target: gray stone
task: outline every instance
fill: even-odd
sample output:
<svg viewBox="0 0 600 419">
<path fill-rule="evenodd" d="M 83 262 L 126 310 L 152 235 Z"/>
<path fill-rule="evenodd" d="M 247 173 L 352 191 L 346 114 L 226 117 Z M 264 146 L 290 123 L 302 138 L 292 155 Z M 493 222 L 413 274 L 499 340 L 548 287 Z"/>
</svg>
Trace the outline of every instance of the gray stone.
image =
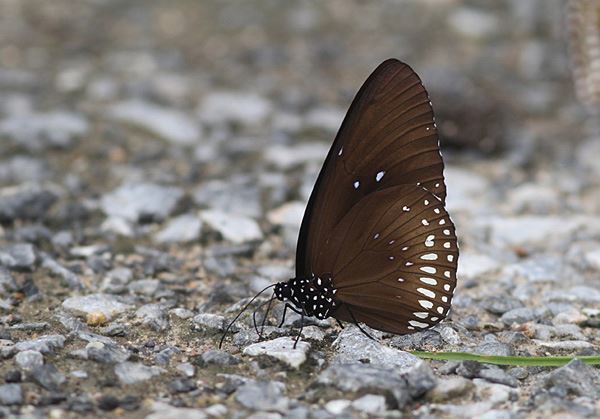
<svg viewBox="0 0 600 419">
<path fill-rule="evenodd" d="M 151 328 L 156 331 L 164 331 L 169 327 L 169 323 L 167 313 L 169 306 L 161 303 L 155 304 L 147 304 L 139 308 L 136 312 L 136 317 L 141 320 L 143 325 Z"/>
<path fill-rule="evenodd" d="M 42 262 L 42 267 L 47 269 L 53 274 L 63 279 L 66 284 L 71 288 L 78 289 L 82 289 L 84 287 L 78 276 L 70 270 L 66 268 L 52 258 L 46 253 L 42 252 L 41 254 Z"/>
<path fill-rule="evenodd" d="M 4 384 L 0 386 L 0 405 L 8 406 L 15 405 L 21 405 L 23 401 L 23 396 L 21 386 L 18 384 Z"/>
<path fill-rule="evenodd" d="M 235 214 L 248 217 L 257 218 L 262 217 L 263 213 L 260 199 L 261 191 L 254 182 L 247 178 L 234 178 L 228 181 L 218 180 L 212 180 L 202 183 L 199 187 L 194 190 L 193 195 L 194 202 L 200 207 L 222 212 L 229 214 Z"/>
<path fill-rule="evenodd" d="M 132 308 L 131 305 L 122 303 L 114 296 L 106 294 L 89 294 L 89 295 L 78 297 L 70 297 L 63 301 L 62 306 L 64 309 L 76 315 L 85 317 L 90 315 L 101 314 L 110 319 Z"/>
<path fill-rule="evenodd" d="M 174 407 L 169 405 L 165 403 L 160 403 L 154 402 L 152 408 L 152 412 L 144 418 L 147 419 L 206 419 L 206 414 L 200 409 L 187 408 L 179 407 Z"/>
<path fill-rule="evenodd" d="M 33 157 L 17 155 L 4 161 L 0 162 L 0 181 L 9 184 L 18 184 L 28 182 L 39 182 L 49 178 L 49 173 L 48 166 L 46 162 Z"/>
<path fill-rule="evenodd" d="M 499 260 L 486 255 L 472 252 L 461 252 L 460 257 L 460 262 L 458 266 L 458 270 L 457 277 L 463 280 L 477 279 L 485 275 L 491 274 L 500 268 L 501 264 Z"/>
<path fill-rule="evenodd" d="M 460 376 L 452 376 L 448 377 L 440 378 L 437 382 L 436 386 L 427 393 L 427 399 L 435 403 L 443 402 L 464 396 L 470 392 L 471 392 L 474 387 L 472 381 Z"/>
<path fill-rule="evenodd" d="M 199 239 L 201 232 L 202 222 L 195 214 L 183 214 L 169 221 L 165 227 L 156 234 L 155 238 L 158 243 L 182 243 L 195 241 Z"/>
<path fill-rule="evenodd" d="M 66 380 L 65 376 L 52 364 L 45 364 L 37 367 L 30 371 L 30 375 L 33 380 L 41 386 L 48 390 L 53 391 L 58 391 L 65 382 Z"/>
<path fill-rule="evenodd" d="M 569 289 L 547 291 L 544 296 L 544 301 L 551 302 L 561 301 L 582 303 L 587 304 L 595 304 L 600 303 L 600 290 L 595 287 L 582 286 L 576 286 Z"/>
<path fill-rule="evenodd" d="M 483 355 L 496 356 L 514 356 L 514 351 L 512 346 L 508 344 L 500 342 L 483 342 L 474 348 L 473 352 L 477 354 Z"/>
<path fill-rule="evenodd" d="M 188 362 L 184 362 L 177 365 L 176 368 L 179 371 L 185 376 L 189 378 L 194 377 L 195 375 L 196 369 L 194 365 Z"/>
<path fill-rule="evenodd" d="M 89 128 L 88 122 L 82 115 L 74 113 L 61 111 L 46 113 L 36 113 L 19 115 L 15 115 L 0 121 L 0 135 L 9 138 L 15 144 L 24 147 L 29 150 L 37 152 L 49 148 L 64 148 L 70 146 L 76 139 L 80 138 L 86 134 Z"/>
<path fill-rule="evenodd" d="M 406 352 L 384 345 L 367 337 L 356 326 L 349 326 L 341 331 L 333 345 L 336 350 L 332 362 L 340 364 L 357 363 L 361 363 L 368 361 L 371 365 L 403 368 L 407 368 L 415 365 L 419 362 L 419 358 Z"/>
<path fill-rule="evenodd" d="M 0 247 L 0 264 L 12 270 L 23 271 L 33 271 L 37 260 L 37 255 L 34 246 L 28 243 L 19 243 L 17 244 L 12 244 Z"/>
<path fill-rule="evenodd" d="M 205 352 L 201 356 L 201 360 L 203 365 L 234 365 L 239 363 L 240 361 L 237 357 L 233 356 L 227 352 L 220 350 L 210 350 Z"/>
<path fill-rule="evenodd" d="M 412 399 L 419 397 L 435 386 L 436 379 L 431 369 L 424 361 L 420 360 L 417 364 L 409 368 L 393 368 L 377 367 L 366 364 L 337 364 L 329 367 L 320 374 L 317 380 L 317 384 L 327 386 L 333 386 L 342 391 L 357 392 L 367 392 L 371 394 L 378 394 L 395 401 L 396 406 L 390 406 L 401 408 Z"/>
<path fill-rule="evenodd" d="M 0 296 L 9 294 L 17 290 L 17 285 L 14 278 L 10 272 L 4 267 L 0 265 Z"/>
<path fill-rule="evenodd" d="M 232 92 L 223 91 L 221 92 L 212 92 L 204 97 L 198 110 L 198 115 L 201 120 L 209 124 L 237 123 L 244 125 L 254 125 L 262 123 L 272 111 L 272 104 L 266 99 L 253 93 Z"/>
<path fill-rule="evenodd" d="M 307 354 L 310 349 L 310 344 L 299 340 L 294 349 L 295 338 L 287 337 L 281 337 L 275 339 L 256 343 L 248 346 L 243 350 L 244 355 L 254 356 L 265 355 L 276 359 L 288 365 L 293 368 L 298 368 L 307 360 Z"/>
<path fill-rule="evenodd" d="M 88 343 L 86 346 L 87 359 L 104 364 L 115 364 L 127 361 L 132 354 L 128 351 L 114 344 L 103 343 L 98 341 Z"/>
<path fill-rule="evenodd" d="M 386 410 L 386 401 L 384 396 L 378 395 L 368 394 L 353 401 L 351 405 L 354 409 L 368 414 L 380 414 Z"/>
<path fill-rule="evenodd" d="M 31 350 L 40 352 L 43 354 L 49 354 L 53 353 L 57 349 L 64 347 L 65 337 L 62 335 L 54 334 L 56 335 L 46 335 L 33 339 L 19 342 L 15 345 L 17 350 L 20 352 L 23 351 L 27 351 Z"/>
<path fill-rule="evenodd" d="M 128 286 L 129 291 L 135 294 L 151 297 L 163 288 L 160 280 L 156 279 L 148 278 L 134 281 L 129 283 Z"/>
<path fill-rule="evenodd" d="M 120 267 L 111 270 L 107 272 L 102 282 L 101 290 L 106 292 L 115 294 L 124 292 L 126 289 L 126 285 L 132 280 L 133 276 L 133 272 L 128 268 Z"/>
<path fill-rule="evenodd" d="M 169 346 L 165 347 L 156 354 L 155 358 L 155 362 L 159 365 L 166 365 L 170 362 L 173 357 L 174 356 L 181 353 L 181 350 L 176 347 L 172 346 Z"/>
<path fill-rule="evenodd" d="M 180 188 L 163 186 L 151 183 L 126 183 L 113 191 L 103 196 L 101 200 L 101 207 L 108 217 L 118 217 L 133 222 L 137 222 L 160 221 L 168 217 L 174 210 L 177 204 L 184 194 Z"/>
<path fill-rule="evenodd" d="M 208 329 L 214 329 L 220 331 L 224 331 L 226 326 L 227 320 L 224 316 L 219 315 L 210 313 L 200 313 L 193 318 L 193 322 L 203 328 Z"/>
<path fill-rule="evenodd" d="M 518 324 L 522 324 L 536 319 L 539 317 L 535 310 L 531 308 L 527 307 L 523 307 L 519 308 L 516 308 L 504 313 L 500 319 L 503 323 L 510 326 L 515 323 Z"/>
<path fill-rule="evenodd" d="M 512 387 L 517 387 L 519 383 L 517 379 L 508 374 L 503 370 L 495 366 L 487 366 L 487 368 L 482 369 L 479 374 L 479 377 L 491 382 L 506 385 Z"/>
<path fill-rule="evenodd" d="M 597 400 L 600 396 L 600 381 L 596 369 L 575 358 L 566 365 L 548 373 L 542 380 L 544 387 L 550 389 L 560 396 L 564 397 L 569 395 L 590 397 Z"/>
<path fill-rule="evenodd" d="M 284 396 L 285 386 L 283 383 L 272 381 L 264 382 L 266 381 L 250 381 L 240 386 L 237 390 L 235 396 L 236 401 L 248 409 L 257 410 L 279 411 L 283 413 L 288 409 L 289 403 L 288 398 Z"/>
<path fill-rule="evenodd" d="M 577 273 L 558 257 L 553 255 L 538 256 L 506 267 L 502 270 L 506 275 L 525 279 L 530 282 L 545 282 L 560 281 L 567 277 L 573 278 L 577 277 Z"/>
<path fill-rule="evenodd" d="M 263 238 L 263 234 L 258 224 L 255 220 L 244 216 L 227 213 L 215 210 L 205 210 L 200 212 L 200 216 L 203 221 L 213 229 L 219 232 L 223 238 L 234 243 L 241 243 L 260 240 Z"/>
<path fill-rule="evenodd" d="M 25 350 L 16 354 L 15 361 L 19 368 L 23 370 L 31 370 L 39 366 L 43 365 L 44 359 L 42 353 L 38 351 L 32 350 Z"/>
<path fill-rule="evenodd" d="M 164 369 L 156 366 L 145 366 L 144 364 L 133 362 L 125 362 L 115 365 L 115 372 L 119 380 L 123 384 L 133 384 L 149 380 L 150 379 L 166 372 Z"/>
<path fill-rule="evenodd" d="M 109 108 L 108 113 L 109 117 L 140 128 L 153 134 L 174 144 L 187 145 L 191 145 L 197 143 L 201 136 L 200 128 L 194 120 L 183 113 L 173 109 L 167 108 L 150 103 L 138 100 L 131 100 L 118 103 Z"/>
<path fill-rule="evenodd" d="M 509 296 L 503 295 L 494 295 L 485 298 L 482 302 L 481 305 L 484 309 L 493 314 L 502 315 L 507 312 L 515 309 L 523 307 L 523 303 L 519 300 L 515 298 Z"/>
</svg>

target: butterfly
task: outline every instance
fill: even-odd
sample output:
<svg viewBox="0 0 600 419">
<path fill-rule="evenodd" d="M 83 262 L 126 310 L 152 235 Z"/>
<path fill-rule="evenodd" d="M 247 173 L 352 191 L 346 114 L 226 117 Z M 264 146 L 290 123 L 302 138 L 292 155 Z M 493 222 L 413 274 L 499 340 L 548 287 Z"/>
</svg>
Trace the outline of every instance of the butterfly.
<svg viewBox="0 0 600 419">
<path fill-rule="evenodd" d="M 443 173 L 444 168 L 431 101 L 419 77 L 407 64 L 395 59 L 388 59 L 378 66 L 365 82 L 354 99 L 326 158 L 308 202 L 301 226 L 297 245 L 295 278 L 272 285 L 273 293 L 267 313 L 273 299 L 282 300 L 286 307 L 301 315 L 364 324 L 374 329 L 395 334 L 412 333 L 432 327 L 448 315 L 457 280 L 458 246 L 454 225 L 445 207 L 446 191 Z"/>
</svg>

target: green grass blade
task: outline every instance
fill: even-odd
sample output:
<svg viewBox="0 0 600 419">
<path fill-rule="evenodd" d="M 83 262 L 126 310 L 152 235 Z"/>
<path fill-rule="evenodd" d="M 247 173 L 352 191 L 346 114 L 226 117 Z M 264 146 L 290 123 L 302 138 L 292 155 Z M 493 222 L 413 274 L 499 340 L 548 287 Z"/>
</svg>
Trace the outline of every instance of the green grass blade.
<svg viewBox="0 0 600 419">
<path fill-rule="evenodd" d="M 413 351 L 412 354 L 423 359 L 459 361 L 471 360 L 489 364 L 513 366 L 542 366 L 547 367 L 562 366 L 574 359 L 578 359 L 588 364 L 595 365 L 600 365 L 600 356 L 559 356 L 537 357 L 503 356 L 491 356 L 460 352 L 439 352 Z"/>
</svg>

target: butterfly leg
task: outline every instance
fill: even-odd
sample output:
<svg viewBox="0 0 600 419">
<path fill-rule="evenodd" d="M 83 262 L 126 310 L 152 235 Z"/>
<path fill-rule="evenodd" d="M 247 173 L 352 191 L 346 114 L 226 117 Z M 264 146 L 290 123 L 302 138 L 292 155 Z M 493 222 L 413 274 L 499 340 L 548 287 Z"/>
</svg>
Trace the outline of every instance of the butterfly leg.
<svg viewBox="0 0 600 419">
<path fill-rule="evenodd" d="M 342 329 L 344 329 L 344 327 L 342 323 L 337 319 L 335 319 L 337 323 L 340 327 Z"/>
<path fill-rule="evenodd" d="M 304 324 L 304 309 L 303 312 L 301 314 L 301 323 L 299 331 L 296 337 L 293 349 L 296 349 L 296 347 L 301 336 L 303 330 Z"/>
<path fill-rule="evenodd" d="M 261 325 L 259 336 L 259 339 L 262 339 L 265 323 L 272 305 L 272 303 L 275 297 L 274 296 L 270 299 L 269 299 L 268 303 L 264 316 L 262 320 Z"/>
<path fill-rule="evenodd" d="M 288 303 L 286 303 L 283 314 L 282 319 L 279 325 L 278 324 L 278 328 L 282 327 L 285 321 L 286 312 L 288 308 L 300 315 L 303 315 L 303 313 L 290 304 Z"/>
</svg>

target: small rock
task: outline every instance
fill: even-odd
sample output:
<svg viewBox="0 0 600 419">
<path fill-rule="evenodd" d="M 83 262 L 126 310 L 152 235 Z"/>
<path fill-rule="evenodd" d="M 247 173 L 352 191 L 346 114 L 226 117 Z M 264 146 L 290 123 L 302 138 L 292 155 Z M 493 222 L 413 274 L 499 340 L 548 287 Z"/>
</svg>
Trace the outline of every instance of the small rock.
<svg viewBox="0 0 600 419">
<path fill-rule="evenodd" d="M 272 340 L 256 343 L 248 346 L 242 351 L 246 355 L 253 356 L 266 355 L 279 360 L 293 368 L 297 368 L 305 362 L 307 358 L 307 354 L 310 348 L 310 344 L 299 340 L 295 349 L 294 346 L 295 338 L 281 337 Z"/>
<path fill-rule="evenodd" d="M 546 302 L 566 301 L 567 302 L 577 302 L 587 304 L 596 304 L 600 303 L 600 290 L 596 288 L 585 286 L 576 286 L 570 289 L 554 290 L 545 293 L 544 298 Z"/>
<path fill-rule="evenodd" d="M 307 326 L 302 329 L 302 335 L 301 333 L 302 338 L 315 341 L 319 341 L 319 342 L 323 340 L 325 336 L 325 334 L 322 330 L 322 329 L 316 326 Z"/>
<path fill-rule="evenodd" d="M 0 250 L 0 265 L 2 265 L 9 269 L 19 271 L 31 271 L 34 269 L 37 258 L 36 252 L 34 246 L 28 243 L 21 243 L 17 244 L 13 244 L 1 247 Z"/>
<path fill-rule="evenodd" d="M 203 366 L 208 365 L 221 365 L 221 366 L 238 364 L 241 361 L 237 358 L 224 351 L 218 350 L 210 350 L 201 354 L 201 362 Z"/>
<path fill-rule="evenodd" d="M 41 365 L 31 370 L 30 374 L 32 379 L 41 386 L 48 390 L 53 391 L 58 391 L 65 382 L 66 380 L 65 376 L 52 364 L 44 364 L 46 365 Z"/>
<path fill-rule="evenodd" d="M 509 326 L 513 324 L 522 324 L 536 319 L 539 317 L 534 309 L 527 307 L 523 307 L 519 308 L 516 308 L 504 313 L 500 319 L 505 325 Z"/>
<path fill-rule="evenodd" d="M 79 114 L 61 111 L 46 113 L 37 113 L 18 115 L 14 115 L 0 122 L 0 135 L 10 138 L 14 144 L 24 147 L 33 152 L 38 152 L 50 147 L 57 148 L 64 148 L 70 146 L 74 140 L 85 135 L 89 129 L 89 125 L 86 119 Z"/>
<path fill-rule="evenodd" d="M 176 366 L 176 369 L 185 375 L 186 377 L 191 378 L 195 376 L 195 366 L 188 362 L 183 362 L 185 363 L 181 363 Z"/>
<path fill-rule="evenodd" d="M 180 408 L 174 407 L 165 403 L 154 402 L 152 406 L 152 413 L 146 416 L 145 419 L 205 419 L 206 417 L 205 413 L 201 409 L 185 408 Z"/>
<path fill-rule="evenodd" d="M 161 290 L 162 286 L 160 280 L 148 278 L 134 281 L 129 283 L 128 286 L 129 291 L 135 294 L 144 295 L 150 297 L 154 295 Z"/>
<path fill-rule="evenodd" d="M 481 304 L 484 309 L 493 314 L 502 315 L 507 312 L 515 309 L 523 307 L 523 303 L 519 300 L 515 298 L 508 296 L 500 296 L 494 295 L 485 298 Z"/>
<path fill-rule="evenodd" d="M 458 345 L 461 341 L 460 334 L 459 336 L 458 332 L 451 327 L 441 327 L 439 330 L 440 335 L 443 340 L 447 343 L 451 345 Z"/>
<path fill-rule="evenodd" d="M 163 186 L 150 183 L 126 183 L 115 190 L 103 196 L 101 200 L 101 206 L 106 215 L 110 217 L 118 217 L 133 222 L 141 222 L 160 221 L 168 217 L 174 210 L 177 204 L 184 194 L 180 188 Z"/>
<path fill-rule="evenodd" d="M 174 356 L 181 353 L 181 350 L 176 347 L 172 346 L 168 346 L 164 348 L 157 354 L 156 353 L 155 360 L 156 364 L 161 365 L 166 365 L 170 362 L 173 357 Z"/>
<path fill-rule="evenodd" d="M 177 378 L 169 383 L 168 387 L 171 393 L 187 393 L 196 389 L 197 387 L 196 383 L 192 380 L 187 378 Z"/>
<path fill-rule="evenodd" d="M 514 352 L 513 347 L 505 343 L 499 342 L 483 342 L 474 348 L 474 353 L 482 355 L 497 356 L 513 356 Z"/>
<path fill-rule="evenodd" d="M 89 294 L 89 295 L 78 297 L 70 297 L 63 301 L 62 306 L 64 309 L 80 317 L 86 317 L 91 314 L 100 313 L 108 319 L 110 319 L 132 308 L 131 305 L 122 303 L 114 296 L 107 294 Z"/>
<path fill-rule="evenodd" d="M 115 268 L 106 273 L 105 277 L 102 282 L 101 288 L 102 290 L 112 294 L 123 293 L 126 289 L 126 285 L 132 280 L 133 276 L 131 269 L 127 268 Z"/>
<path fill-rule="evenodd" d="M 439 403 L 461 397 L 469 393 L 474 387 L 472 381 L 460 376 L 453 376 L 439 379 L 436 386 L 427 393 L 427 399 L 428 399 L 435 403 Z"/>
<path fill-rule="evenodd" d="M 165 370 L 156 366 L 146 366 L 140 363 L 130 362 L 123 362 L 115 366 L 115 372 L 117 376 L 122 384 L 133 384 L 149 380 L 153 377 L 165 373 Z"/>
<path fill-rule="evenodd" d="M 125 362 L 131 355 L 129 351 L 121 348 L 117 345 L 113 344 L 104 343 L 96 341 L 97 342 L 91 342 L 86 345 L 87 359 L 105 364 L 113 364 Z"/>
<path fill-rule="evenodd" d="M 136 317 L 142 320 L 142 324 L 151 328 L 156 331 L 161 331 L 165 330 L 169 327 L 169 323 L 167 313 L 169 306 L 161 303 L 155 304 L 147 304 L 139 308 L 136 312 Z"/>
<path fill-rule="evenodd" d="M 594 368 L 575 358 L 566 365 L 555 370 L 547 374 L 543 380 L 543 385 L 547 388 L 553 389 L 555 393 L 562 397 L 570 395 L 590 397 L 596 401 L 600 396 L 600 381 Z"/>
<path fill-rule="evenodd" d="M 23 220 L 36 220 L 46 218 L 50 208 L 58 198 L 58 194 L 55 189 L 34 184 L 26 184 L 13 187 L 8 187 L 0 189 L 0 222 L 11 222 L 18 219 Z"/>
<path fill-rule="evenodd" d="M 183 214 L 169 221 L 163 229 L 157 233 L 155 237 L 157 242 L 162 243 L 183 243 L 198 240 L 201 232 L 202 222 L 196 215 L 190 214 Z"/>
<path fill-rule="evenodd" d="M 38 351 L 32 350 L 25 350 L 18 353 L 15 357 L 15 361 L 19 368 L 26 371 L 31 370 L 39 366 L 43 365 L 44 359 L 42 353 Z"/>
<path fill-rule="evenodd" d="M 483 254 L 479 254 L 471 252 L 461 252 L 457 276 L 463 280 L 477 279 L 487 274 L 490 274 L 497 270 L 501 267 L 501 263 L 497 260 Z"/>
<path fill-rule="evenodd" d="M 229 181 L 217 180 L 212 180 L 204 182 L 194 190 L 193 195 L 194 202 L 201 207 L 229 214 L 234 214 L 254 218 L 259 218 L 263 216 L 262 206 L 260 198 L 261 192 L 254 180 L 244 177 L 239 178 L 235 177 Z"/>
<path fill-rule="evenodd" d="M 357 327 L 352 326 L 348 326 L 340 332 L 338 338 L 334 341 L 333 345 L 336 350 L 333 360 L 334 363 L 344 364 L 351 363 L 362 363 L 367 361 L 372 365 L 405 368 L 416 365 L 419 361 L 419 358 L 406 352 L 386 346 L 365 336 Z"/>
<path fill-rule="evenodd" d="M 267 219 L 271 224 L 289 226 L 299 229 L 304 215 L 305 207 L 305 203 L 298 201 L 295 201 L 286 203 L 279 207 L 272 210 L 267 213 Z"/>
<path fill-rule="evenodd" d="M 4 267 L 0 265 L 0 296 L 9 294 L 17 290 L 17 285 L 15 280 L 10 272 Z"/>
<path fill-rule="evenodd" d="M 66 284 L 71 288 L 76 289 L 82 289 L 83 285 L 79 278 L 75 273 L 61 265 L 47 254 L 42 252 L 41 256 L 42 258 L 42 267 L 47 269 L 53 274 L 63 279 Z"/>
<path fill-rule="evenodd" d="M 201 134 L 198 126 L 193 119 L 178 111 L 138 100 L 132 100 L 118 103 L 110 107 L 108 111 L 108 116 L 112 118 L 141 128 L 149 132 L 174 144 L 187 145 L 195 144 L 199 141 Z"/>
<path fill-rule="evenodd" d="M 61 348 L 64 346 L 65 338 L 63 335 L 45 335 L 37 338 L 25 341 L 19 342 L 15 345 L 17 350 L 20 352 L 23 351 L 37 351 L 43 354 L 49 354 L 53 353 L 55 349 Z"/>
<path fill-rule="evenodd" d="M 262 97 L 252 93 L 228 92 L 213 92 L 204 97 L 198 111 L 198 114 L 201 120 L 210 124 L 237 123 L 245 125 L 255 125 L 263 122 L 272 110 L 272 106 L 269 101 Z"/>
<path fill-rule="evenodd" d="M 243 243 L 249 241 L 262 240 L 263 234 L 257 222 L 251 218 L 222 212 L 214 210 L 206 210 L 200 212 L 200 218 L 212 228 L 220 233 L 225 239 L 234 243 Z"/>
<path fill-rule="evenodd" d="M 194 312 L 190 310 L 184 308 L 178 307 L 179 308 L 174 308 L 170 310 L 170 314 L 171 313 L 180 319 L 185 320 L 186 320 L 193 317 L 194 316 Z"/>
<path fill-rule="evenodd" d="M 518 387 L 518 380 L 505 372 L 505 371 L 497 367 L 493 366 L 487 366 L 487 368 L 482 369 L 479 374 L 479 377 L 491 382 L 506 385 L 512 387 Z"/>
<path fill-rule="evenodd" d="M 380 414 L 386 410 L 386 401 L 384 396 L 378 395 L 368 394 L 355 400 L 351 404 L 353 408 L 359 411 L 369 414 Z"/>
<path fill-rule="evenodd" d="M 0 405 L 6 406 L 15 405 L 21 405 L 23 401 L 23 397 L 22 390 L 20 384 L 4 384 L 0 386 Z"/>
<path fill-rule="evenodd" d="M 593 349 L 594 345 L 589 342 L 585 341 L 578 340 L 560 341 L 542 341 L 534 339 L 533 342 L 543 348 L 553 350 L 560 351 L 564 350 L 569 351 L 576 351 L 580 350 Z"/>
<path fill-rule="evenodd" d="M 285 412 L 289 406 L 289 402 L 288 398 L 284 396 L 285 387 L 283 383 L 272 381 L 265 382 L 261 381 L 257 382 L 251 381 L 240 386 L 237 390 L 235 396 L 236 401 L 248 409 L 259 410 L 271 410 Z"/>
<path fill-rule="evenodd" d="M 349 400 L 340 399 L 338 400 L 332 400 L 326 403 L 324 407 L 325 407 L 325 410 L 333 415 L 340 415 L 351 405 L 351 401 Z"/>
<path fill-rule="evenodd" d="M 207 329 L 214 329 L 220 331 L 224 331 L 226 326 L 227 319 L 223 316 L 215 314 L 207 313 L 200 313 L 193 318 L 194 323 Z"/>
</svg>

